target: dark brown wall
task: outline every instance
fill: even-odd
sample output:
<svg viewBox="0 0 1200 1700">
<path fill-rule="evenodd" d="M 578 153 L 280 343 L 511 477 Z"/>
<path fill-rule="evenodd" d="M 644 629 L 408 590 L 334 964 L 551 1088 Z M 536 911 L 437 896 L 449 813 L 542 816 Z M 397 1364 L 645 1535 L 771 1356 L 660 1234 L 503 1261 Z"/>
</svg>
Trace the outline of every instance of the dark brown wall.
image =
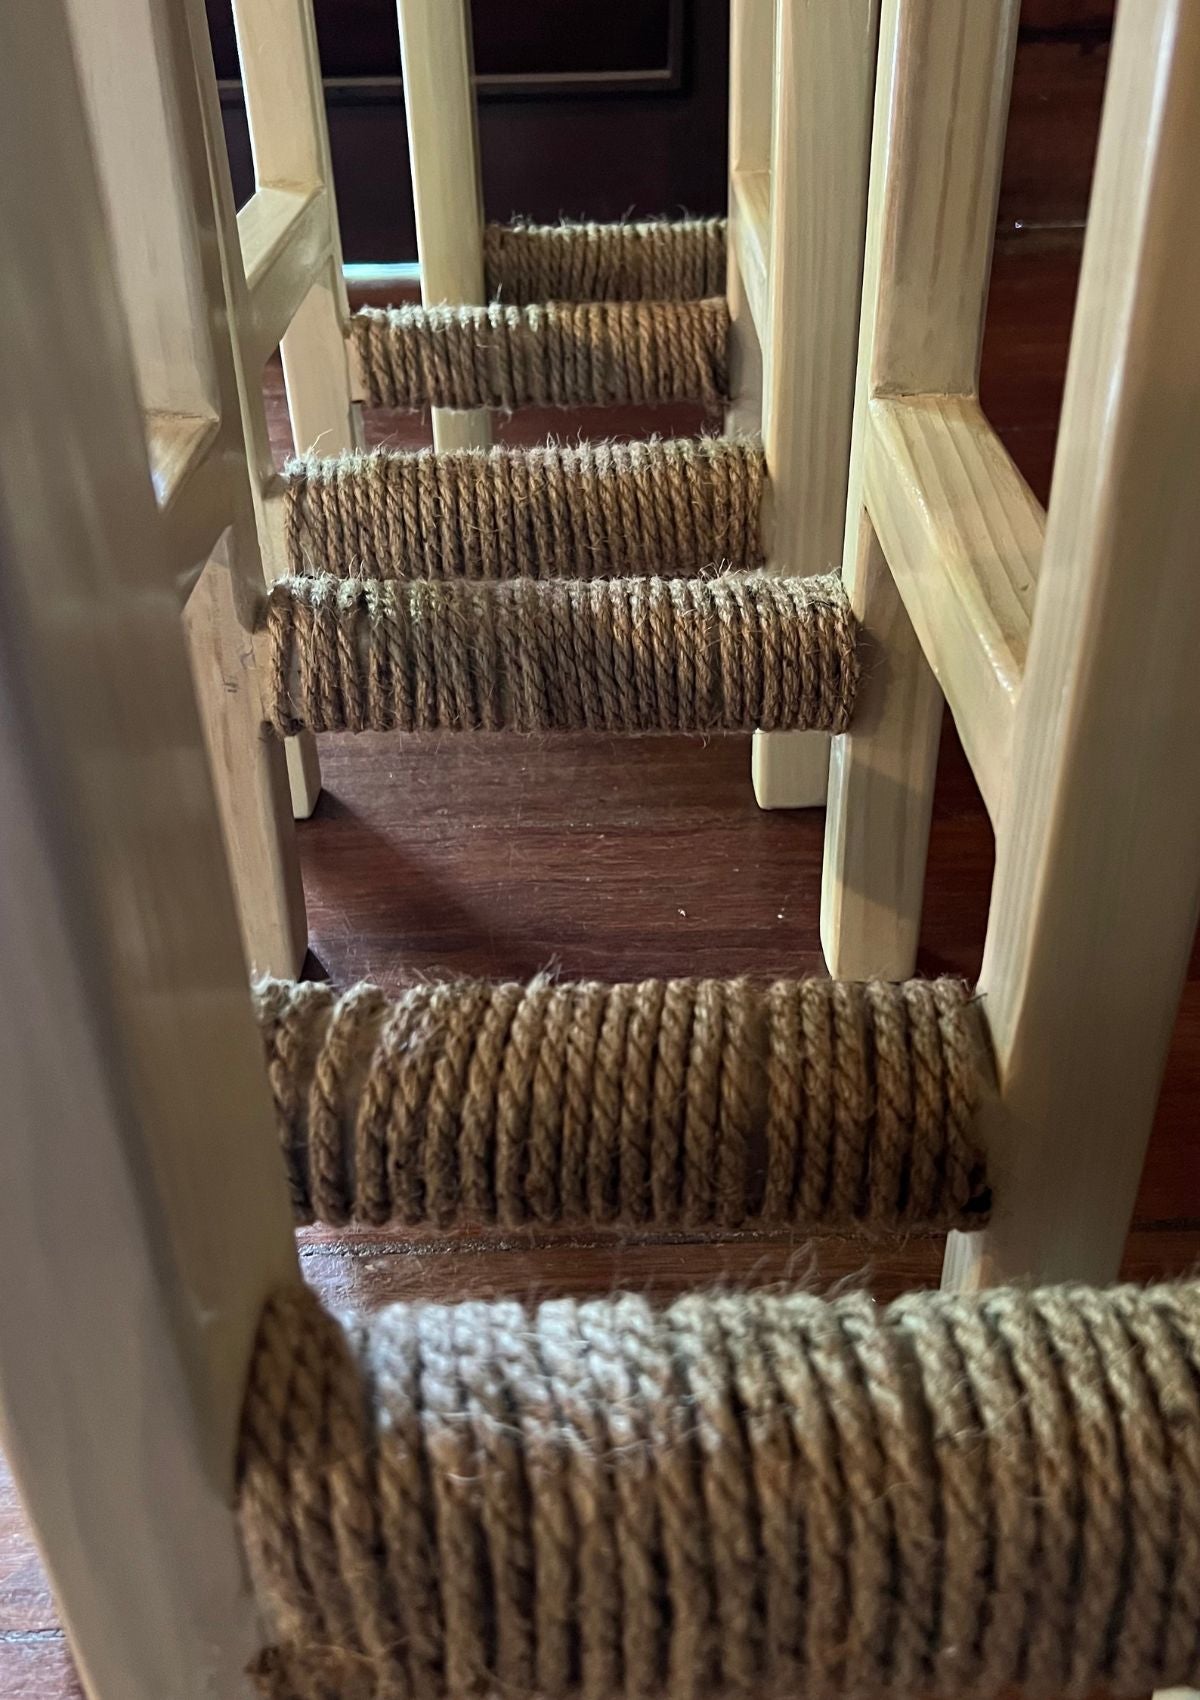
<svg viewBox="0 0 1200 1700">
<path fill-rule="evenodd" d="M 625 215 L 722 210 L 725 196 L 725 114 L 727 79 L 727 0 L 474 0 L 473 11 L 485 206 L 489 217 L 503 220 L 520 213 L 543 221 L 571 215 L 610 219 Z M 316 0 L 334 166 L 347 260 L 371 262 L 416 257 L 393 0 Z M 239 200 L 250 191 L 249 151 L 238 90 L 225 91 L 227 131 Z M 236 58 L 227 0 L 209 0 L 219 76 L 236 79 Z"/>
<path fill-rule="evenodd" d="M 725 206 L 727 0 L 472 0 L 486 211 L 491 218 L 585 216 L 609 220 L 629 213 L 720 212 Z M 1000 213 L 1001 234 L 1070 230 L 1084 221 L 1115 0 L 1025 0 Z M 315 0 L 346 259 L 373 262 L 414 258 L 415 246 L 393 0 Z M 239 200 L 250 192 L 250 164 L 228 0 L 208 0 L 219 74 L 225 81 L 226 125 Z"/>
</svg>

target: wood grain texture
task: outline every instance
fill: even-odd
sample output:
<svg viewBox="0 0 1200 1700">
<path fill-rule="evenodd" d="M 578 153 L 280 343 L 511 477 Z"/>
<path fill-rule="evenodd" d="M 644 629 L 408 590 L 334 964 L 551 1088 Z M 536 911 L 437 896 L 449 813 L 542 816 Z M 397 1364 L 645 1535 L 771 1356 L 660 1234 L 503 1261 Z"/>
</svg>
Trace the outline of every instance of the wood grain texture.
<svg viewBox="0 0 1200 1700">
<path fill-rule="evenodd" d="M 280 345 L 294 441 L 303 450 L 319 444 L 323 454 L 340 453 L 360 446 L 361 426 L 352 398 L 344 334 L 347 312 L 339 219 L 335 196 L 312 0 L 233 0 L 257 189 L 252 201 L 275 192 L 312 194 L 315 204 L 308 213 L 308 232 L 296 231 L 277 295 L 282 298 L 260 340 L 257 360 L 246 358 L 247 373 L 257 374 L 277 341 Z M 316 797 L 302 770 L 315 768 L 311 748 L 299 740 L 291 746 L 295 797 L 302 814 Z M 267 319 L 248 264 L 247 283 L 256 319 Z M 239 232 L 248 209 L 244 207 L 238 216 Z M 211 107 L 214 131 L 218 115 Z"/>
<path fill-rule="evenodd" d="M 768 286 L 771 252 L 771 184 L 769 170 L 736 171 L 731 178 L 730 221 L 730 236 L 740 277 L 756 335 L 761 343 L 769 334 Z"/>
<path fill-rule="evenodd" d="M 841 560 L 851 445 L 879 8 L 877 0 L 842 0 L 837 6 L 786 2 L 775 5 L 766 298 L 756 317 L 763 354 L 762 434 L 768 474 L 764 527 L 768 571 L 805 576 L 832 571 Z M 764 808 L 794 808 L 818 805 L 826 793 L 830 756 L 828 739 L 819 734 L 759 733 L 752 744 L 752 778 L 756 800 Z"/>
<path fill-rule="evenodd" d="M 227 665 L 243 649 L 263 579 L 250 486 L 243 461 L 242 383 L 228 305 L 231 265 L 242 275 L 230 197 L 226 217 L 213 178 L 186 12 L 141 0 L 132 7 L 92 0 L 68 8 L 79 61 L 87 68 L 86 107 L 136 366 L 160 505 L 169 522 L 164 540 L 173 550 L 169 569 L 182 601 L 228 531 L 219 561 L 195 595 L 190 624 L 214 639 L 195 668 L 210 748 L 219 759 L 217 788 L 249 955 L 259 965 L 298 963 L 304 928 L 299 869 L 286 802 L 276 782 L 281 756 L 261 743 L 256 679 Z"/>
<path fill-rule="evenodd" d="M 949 707 L 993 821 L 998 819 L 1009 781 L 1013 724 L 1028 644 L 1036 581 L 1043 545 L 1045 515 L 976 401 L 971 398 L 934 396 L 874 401 L 870 406 L 864 489 L 866 507 L 908 615 Z"/>
<path fill-rule="evenodd" d="M 955 1273 L 970 1282 L 1020 1274 L 1105 1280 L 1119 1262 L 1200 904 L 1200 702 L 1195 689 L 1195 634 L 1200 628 L 1200 582 L 1195 567 L 1200 508 L 1194 449 L 1200 434 L 1200 339 L 1191 297 L 1200 259 L 1200 229 L 1189 211 L 1200 119 L 1200 13 L 1189 0 L 1141 0 L 1118 19 L 1036 611 L 1014 734 L 1011 797 L 997 825 L 997 875 L 980 987 L 995 1048 L 1000 1095 L 984 1122 L 1001 1182 L 993 1225 L 977 1241 L 951 1242 Z"/>
<path fill-rule="evenodd" d="M 410 167 L 423 304 L 479 305 L 486 301 L 483 253 L 483 213 L 477 141 L 470 10 L 466 0 L 397 0 Z M 434 445 L 441 451 L 487 446 L 492 438 L 487 410 L 433 410 Z"/>
<path fill-rule="evenodd" d="M 0 956 L 6 968 L 0 1071 L 5 1083 L 5 1129 L 0 1143 L 0 1431 L 29 1512 L 45 1545 L 55 1589 L 93 1700 L 231 1699 L 251 1694 L 243 1670 L 258 1641 L 232 1504 L 243 1383 L 264 1296 L 297 1271 L 245 979 L 247 974 L 173 583 L 180 567 L 162 551 L 166 533 L 147 471 L 143 419 L 71 43 L 61 4 L 0 10 L 0 221 L 11 247 L 0 275 L 0 383 L 8 425 L 0 459 L 0 817 L 6 878 L 0 881 Z M 67 1668 L 50 1625 L 28 1628 L 36 1603 L 23 1579 L 25 1626 L 4 1651 L 5 1693 L 64 1685 Z M 154 87 L 163 64 L 133 31 L 124 43 Z M 48 1671 L 36 1648 L 44 1627 L 53 1663 Z"/>
<path fill-rule="evenodd" d="M 231 319 L 240 336 L 242 425 L 249 452 L 257 523 L 268 576 L 284 571 L 271 460 L 258 379 L 266 359 L 280 346 L 293 441 L 303 450 L 318 444 L 327 455 L 345 452 L 361 445 L 361 423 L 353 398 L 345 334 L 347 311 L 340 230 L 325 117 L 322 79 L 311 0 L 232 0 L 241 78 L 253 158 L 254 192 L 233 222 L 234 195 L 228 157 L 218 144 L 222 121 L 213 59 L 206 36 L 204 0 L 189 0 L 197 76 L 206 129 L 214 147 L 213 193 L 227 272 Z M 319 766 L 312 738 L 303 736 L 287 741 L 286 755 L 294 815 L 306 818 L 320 790 Z M 281 200 L 292 203 L 289 216 L 280 220 Z"/>
<path fill-rule="evenodd" d="M 309 288 L 316 271 L 328 255 L 329 217 L 325 190 L 306 187 L 295 189 L 270 186 L 258 189 L 237 214 L 237 226 L 248 297 L 249 319 L 239 327 L 243 358 L 247 371 L 260 371 L 281 342 Z"/>
<path fill-rule="evenodd" d="M 847 978 L 906 978 L 912 969 L 920 927 L 923 858 L 927 841 L 941 711 L 939 694 L 920 637 L 897 600 L 895 584 L 871 533 L 867 481 L 874 401 L 931 394 L 973 398 L 977 389 L 1006 113 L 1018 14 L 1016 0 L 982 0 L 968 9 L 951 0 L 882 0 L 858 363 L 842 578 L 873 658 L 867 716 L 831 748 L 822 932 L 830 973 Z"/>
</svg>

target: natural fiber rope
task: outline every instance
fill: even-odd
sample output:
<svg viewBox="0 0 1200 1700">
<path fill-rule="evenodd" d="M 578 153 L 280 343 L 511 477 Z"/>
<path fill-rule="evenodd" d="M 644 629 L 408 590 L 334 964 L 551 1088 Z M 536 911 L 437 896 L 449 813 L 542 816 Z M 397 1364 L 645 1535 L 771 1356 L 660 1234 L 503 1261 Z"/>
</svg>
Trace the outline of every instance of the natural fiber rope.
<svg viewBox="0 0 1200 1700">
<path fill-rule="evenodd" d="M 786 1223 L 831 1233 L 982 1226 L 988 1204 L 983 1160 L 973 1138 L 978 1038 L 966 988 L 952 980 L 891 985 L 788 980 L 762 989 L 741 981 L 677 980 L 614 985 L 558 983 L 542 978 L 525 985 L 466 982 L 414 986 L 392 1001 L 368 983 L 339 996 L 326 985 L 265 980 L 257 989 L 258 1012 L 296 1220 L 333 1223 L 578 1222 L 699 1226 Z"/>
<path fill-rule="evenodd" d="M 912 1294 L 882 1309 L 861 1293 L 826 1302 L 803 1293 L 696 1294 L 659 1309 L 637 1296 L 530 1304 L 393 1305 L 343 1329 L 302 1289 L 289 1289 L 266 1307 L 243 1414 L 240 1517 L 260 1605 L 275 1643 L 255 1671 L 270 1700 L 460 1700 L 468 1696 L 786 1700 L 918 1695 L 944 1700 L 988 1700 L 1013 1685 L 1034 1696 L 1079 1696 L 1096 1687 L 1122 1697 L 1200 1681 L 1200 1286 Z"/>
<path fill-rule="evenodd" d="M 722 295 L 726 285 L 726 221 L 721 218 L 668 221 L 536 225 L 521 221 L 508 225 L 488 224 L 484 234 L 484 260 L 488 296 L 520 305 L 549 301 L 691 300 Z"/>
<path fill-rule="evenodd" d="M 266 602 L 270 720 L 277 732 L 460 729 L 655 731 L 704 732 L 817 728 L 840 734 L 849 726 L 858 677 L 854 618 L 839 579 L 731 575 L 703 580 L 620 579 L 591 581 L 407 582 L 299 577 L 275 581 Z"/>
<path fill-rule="evenodd" d="M 640 572 L 662 577 L 689 576 L 716 565 L 749 571 L 763 564 L 758 523 L 764 472 L 762 449 L 755 441 L 697 438 L 459 451 L 450 453 L 381 451 L 292 461 L 286 468 L 288 561 L 293 573 L 380 578 L 488 579 L 622 576 Z"/>
<path fill-rule="evenodd" d="M 352 337 L 369 404 L 414 410 L 424 407 L 511 409 L 522 405 L 561 406 L 693 400 L 718 410 L 727 394 L 727 305 L 723 297 L 701 301 L 558 303 L 528 306 L 363 308 L 350 318 Z"/>
</svg>

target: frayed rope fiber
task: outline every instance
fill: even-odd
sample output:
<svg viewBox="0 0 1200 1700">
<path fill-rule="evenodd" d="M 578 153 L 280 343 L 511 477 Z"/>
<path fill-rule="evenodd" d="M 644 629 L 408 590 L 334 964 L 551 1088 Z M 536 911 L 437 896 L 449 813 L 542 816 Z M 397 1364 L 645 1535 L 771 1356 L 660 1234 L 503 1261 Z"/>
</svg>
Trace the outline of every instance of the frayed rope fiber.
<svg viewBox="0 0 1200 1700">
<path fill-rule="evenodd" d="M 351 335 L 366 390 L 365 400 L 372 405 L 417 410 L 425 406 L 465 409 L 696 401 L 718 411 L 728 393 L 727 339 L 728 313 L 724 297 L 699 301 L 560 303 L 529 305 L 363 308 L 351 317 Z"/>
<path fill-rule="evenodd" d="M 758 522 L 764 477 L 763 453 L 757 441 L 698 438 L 456 451 L 377 451 L 291 461 L 285 469 L 288 561 L 292 573 L 367 578 L 493 579 L 566 577 L 601 578 L 643 573 L 661 577 L 689 576 L 717 566 L 750 571 L 763 564 Z"/>
<path fill-rule="evenodd" d="M 484 264 L 488 296 L 520 305 L 549 301 L 689 300 L 722 296 L 726 286 L 726 220 L 720 218 L 609 223 L 566 223 L 546 226 L 519 221 L 509 225 L 489 224 L 484 231 Z"/>
<path fill-rule="evenodd" d="M 331 577 L 279 579 L 269 589 L 265 611 L 269 713 L 277 733 L 375 730 L 504 729 L 526 732 L 596 729 L 617 732 L 820 729 L 840 734 L 849 726 L 857 685 L 856 622 L 838 577 L 792 578 L 732 574 L 708 579 L 514 580 L 503 582 L 342 580 Z"/>
<path fill-rule="evenodd" d="M 339 995 L 326 985 L 264 980 L 255 995 L 296 1221 L 333 1223 L 578 1222 L 700 1226 L 792 1223 L 813 1231 L 886 1233 L 983 1225 L 988 1203 L 983 1157 L 973 1138 L 979 1044 L 974 1008 L 962 983 L 946 980 L 898 985 L 786 980 L 761 989 L 743 981 L 679 980 L 607 985 L 539 979 L 527 985 L 466 981 L 414 986 L 392 1001 L 369 983 Z"/>
<path fill-rule="evenodd" d="M 1011 1687 L 1033 1696 L 1139 1695 L 1200 1680 L 1200 1287 L 913 1293 L 883 1308 L 861 1293 L 826 1302 L 802 1292 L 691 1295 L 660 1309 L 640 1298 L 390 1306 L 343 1328 L 299 1286 L 270 1301 L 261 1322 L 241 1428 L 240 1519 L 258 1599 L 273 1643 L 254 1671 L 268 1700 L 449 1700 L 489 1695 L 595 1700 L 919 1696 L 940 1700 L 989 1700 Z"/>
</svg>

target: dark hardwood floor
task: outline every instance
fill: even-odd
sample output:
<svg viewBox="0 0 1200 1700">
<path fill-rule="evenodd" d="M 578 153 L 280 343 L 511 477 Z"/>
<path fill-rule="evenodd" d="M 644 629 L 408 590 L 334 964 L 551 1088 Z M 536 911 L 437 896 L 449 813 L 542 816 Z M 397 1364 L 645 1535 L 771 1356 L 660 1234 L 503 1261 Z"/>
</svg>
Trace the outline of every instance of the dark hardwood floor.
<svg viewBox="0 0 1200 1700">
<path fill-rule="evenodd" d="M 822 973 L 817 924 L 823 814 L 762 814 L 752 800 L 746 739 L 435 736 L 323 739 L 324 795 L 313 819 L 299 828 L 311 930 L 311 970 L 344 984 L 365 975 L 393 987 L 412 975 L 465 974 L 524 977 L 550 966 L 572 976 L 626 977 L 678 973 Z M 311 1232 L 300 1237 L 306 1276 L 338 1306 L 370 1306 L 394 1296 L 596 1291 L 619 1283 L 665 1295 L 702 1281 L 830 1280 L 855 1274 L 881 1296 L 937 1280 L 941 1247 L 925 1239 L 871 1251 L 857 1243 L 664 1237 L 622 1241 L 602 1234 L 405 1236 Z M 997 257 L 985 355 L 984 401 L 993 420 L 1040 497 L 1048 493 L 1077 263 L 1075 251 L 1017 248 Z M 1141 1280 L 1192 1269 L 1200 1249 L 1200 957 L 1193 957 L 1126 1254 L 1126 1274 Z M 990 826 L 951 727 L 946 727 L 934 815 L 920 969 L 972 976 L 979 965 L 993 860 Z M 0 1693 L 12 1700 L 58 1700 L 77 1691 L 42 1569 L 22 1523 L 10 1480 L 0 1472 Z M 509 441 L 559 434 L 691 430 L 701 423 L 693 412 L 521 417 L 501 426 Z M 370 419 L 371 441 L 419 441 L 390 415 Z M 269 399 L 280 452 L 288 446 L 277 380 L 269 375 Z M 73 1248 L 85 1275 L 87 1247 Z"/>
</svg>

